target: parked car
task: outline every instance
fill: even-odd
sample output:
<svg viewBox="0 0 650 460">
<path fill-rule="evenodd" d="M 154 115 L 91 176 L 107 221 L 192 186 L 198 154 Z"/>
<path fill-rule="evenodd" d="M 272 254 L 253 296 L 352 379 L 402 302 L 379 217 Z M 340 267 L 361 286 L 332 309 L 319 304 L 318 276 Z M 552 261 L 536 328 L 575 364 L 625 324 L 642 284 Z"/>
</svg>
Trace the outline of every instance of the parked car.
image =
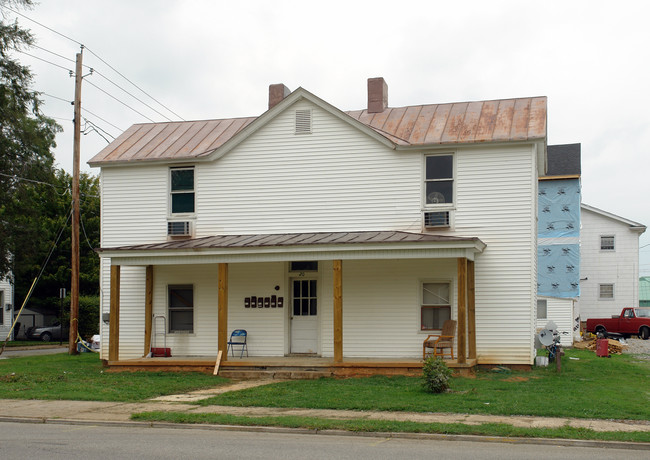
<svg viewBox="0 0 650 460">
<path fill-rule="evenodd" d="M 57 321 L 53 325 L 49 326 L 37 327 L 31 327 L 27 330 L 26 335 L 29 340 L 40 340 L 44 342 L 48 342 L 52 340 L 60 340 L 62 337 L 62 328 L 61 323 Z M 67 330 L 63 327 L 63 334 L 65 334 L 67 339 Z"/>
<path fill-rule="evenodd" d="M 644 340 L 650 339 L 650 309 L 646 308 L 624 308 L 620 315 L 613 315 L 612 318 L 601 318 L 587 319 L 586 330 L 589 332 L 605 336 L 610 335 L 618 335 L 626 337 L 637 335 Z"/>
</svg>

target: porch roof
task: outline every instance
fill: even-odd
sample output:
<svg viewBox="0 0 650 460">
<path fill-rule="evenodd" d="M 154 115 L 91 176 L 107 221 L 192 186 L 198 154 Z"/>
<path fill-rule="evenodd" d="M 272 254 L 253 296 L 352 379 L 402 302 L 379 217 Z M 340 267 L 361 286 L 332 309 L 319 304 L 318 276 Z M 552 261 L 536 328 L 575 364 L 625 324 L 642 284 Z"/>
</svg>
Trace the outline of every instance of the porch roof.
<svg viewBox="0 0 650 460">
<path fill-rule="evenodd" d="M 300 260 L 329 260 L 421 258 L 450 258 L 465 257 L 473 261 L 475 253 L 481 253 L 487 246 L 477 237 L 461 237 L 393 231 L 359 231 L 355 232 L 330 232 L 234 235 L 221 235 L 190 239 L 174 240 L 161 243 L 145 244 L 96 249 L 102 257 L 110 257 L 112 265 L 151 265 L 244 262 L 266 262 Z"/>
</svg>

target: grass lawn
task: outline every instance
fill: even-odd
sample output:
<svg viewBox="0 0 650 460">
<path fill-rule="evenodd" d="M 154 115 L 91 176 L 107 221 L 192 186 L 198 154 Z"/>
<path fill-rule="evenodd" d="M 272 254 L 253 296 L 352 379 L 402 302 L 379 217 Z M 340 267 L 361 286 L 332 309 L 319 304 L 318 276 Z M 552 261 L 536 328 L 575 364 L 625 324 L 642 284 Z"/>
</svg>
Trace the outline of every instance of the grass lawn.
<svg viewBox="0 0 650 460">
<path fill-rule="evenodd" d="M 295 428 L 303 428 L 315 430 L 340 430 L 356 432 L 370 432 L 435 433 L 449 435 L 472 435 L 491 436 L 593 440 L 628 442 L 650 442 L 650 432 L 598 432 L 590 429 L 576 428 L 565 426 L 557 428 L 523 428 L 501 423 L 486 423 L 478 425 L 469 425 L 458 423 L 428 423 L 358 419 L 340 420 L 305 417 L 286 416 L 270 417 L 253 417 L 224 414 L 179 413 L 174 412 L 146 412 L 132 415 L 131 419 L 141 421 L 154 421 L 174 423 L 208 424 L 250 426 L 265 426 Z"/>
<path fill-rule="evenodd" d="M 425 393 L 420 386 L 420 379 L 412 377 L 376 377 L 340 380 L 327 378 L 314 381 L 289 381 L 223 394 L 197 402 L 202 405 L 220 405 L 400 411 L 469 413 L 615 419 L 650 420 L 650 362 L 636 359 L 630 355 L 616 355 L 609 359 L 596 357 L 595 353 L 585 350 L 566 350 L 561 374 L 556 373 L 555 366 L 535 369 L 529 372 L 496 373 L 488 371 L 478 372 L 474 378 L 456 377 L 452 379 L 450 392 L 439 394 Z"/>
<path fill-rule="evenodd" d="M 12 358 L 0 360 L 0 399 L 44 399 L 110 401 L 123 401 L 128 402 L 139 401 L 162 395 L 181 393 L 202 388 L 212 387 L 228 382 L 223 378 L 206 374 L 185 372 L 137 372 L 113 373 L 105 371 L 97 354 L 85 353 L 74 356 L 63 353 L 50 355 Z"/>
</svg>

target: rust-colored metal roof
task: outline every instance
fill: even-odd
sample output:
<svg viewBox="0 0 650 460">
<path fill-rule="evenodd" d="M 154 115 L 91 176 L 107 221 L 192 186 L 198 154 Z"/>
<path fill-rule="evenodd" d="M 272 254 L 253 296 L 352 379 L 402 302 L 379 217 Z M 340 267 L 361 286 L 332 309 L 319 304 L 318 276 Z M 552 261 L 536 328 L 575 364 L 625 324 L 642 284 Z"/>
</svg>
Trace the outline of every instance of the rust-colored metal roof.
<svg viewBox="0 0 650 460">
<path fill-rule="evenodd" d="M 379 133 L 387 136 L 399 145 L 412 145 L 417 146 L 443 144 L 453 144 L 532 140 L 546 138 L 546 97 L 527 98 L 425 105 L 396 108 L 389 108 L 379 113 L 368 113 L 367 110 L 346 112 L 352 117 L 369 126 Z"/>
<path fill-rule="evenodd" d="M 133 125 L 91 159 L 89 163 L 95 165 L 109 164 L 113 162 L 140 161 L 170 159 L 168 160 L 194 159 L 209 154 L 219 147 L 256 119 L 256 117 L 179 122 L 138 124 Z"/>
<path fill-rule="evenodd" d="M 367 109 L 346 112 L 350 117 L 366 125 L 398 146 L 418 146 L 537 140 L 546 138 L 547 97 L 536 97 L 485 101 L 422 105 L 387 109 L 379 113 L 368 113 Z M 258 117 L 163 123 L 136 124 L 131 127 L 89 161 L 92 167 L 118 163 L 158 160 L 192 160 L 208 155 L 224 144 Z"/>
<path fill-rule="evenodd" d="M 112 251 L 149 251 L 172 250 L 194 250 L 224 248 L 286 247 L 287 246 L 325 245 L 385 243 L 437 242 L 442 243 L 464 243 L 468 242 L 482 244 L 477 237 L 460 237 L 393 231 L 361 231 L 359 232 L 333 232 L 311 233 L 281 234 L 224 235 L 192 239 L 176 240 L 161 243 L 147 244 L 98 249 L 97 252 Z"/>
</svg>

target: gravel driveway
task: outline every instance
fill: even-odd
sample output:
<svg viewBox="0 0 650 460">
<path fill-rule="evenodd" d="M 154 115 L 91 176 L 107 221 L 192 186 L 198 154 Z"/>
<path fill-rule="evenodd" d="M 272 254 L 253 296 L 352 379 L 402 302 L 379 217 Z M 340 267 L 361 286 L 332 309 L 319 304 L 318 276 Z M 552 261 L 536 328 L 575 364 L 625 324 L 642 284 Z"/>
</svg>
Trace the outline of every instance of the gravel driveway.
<svg viewBox="0 0 650 460">
<path fill-rule="evenodd" d="M 638 338 L 630 338 L 625 340 L 627 347 L 625 347 L 623 352 L 627 354 L 635 354 L 640 358 L 650 360 L 650 340 L 642 340 Z"/>
</svg>

